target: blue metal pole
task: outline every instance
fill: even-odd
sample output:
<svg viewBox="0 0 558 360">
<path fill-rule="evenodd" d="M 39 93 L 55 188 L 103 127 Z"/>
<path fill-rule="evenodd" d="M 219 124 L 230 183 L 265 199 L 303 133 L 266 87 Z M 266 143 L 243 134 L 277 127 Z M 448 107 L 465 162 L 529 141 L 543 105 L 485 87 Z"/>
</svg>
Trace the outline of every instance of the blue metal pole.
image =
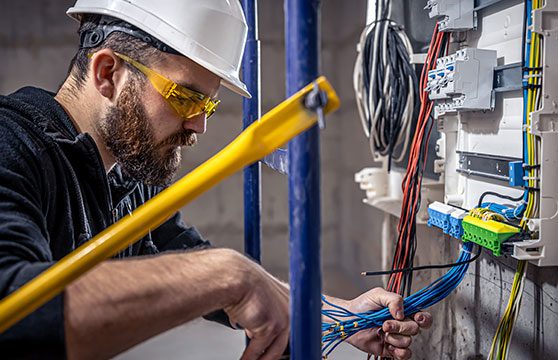
<svg viewBox="0 0 558 360">
<path fill-rule="evenodd" d="M 321 360 L 321 296 L 320 237 L 320 172 L 319 139 L 318 128 L 314 127 L 290 142 L 288 147 L 289 171 L 290 239 L 289 247 L 290 255 L 291 326 L 290 344 L 291 348 L 291 360 Z M 316 78 L 319 71 L 319 15 L 320 0 L 285 0 L 285 19 L 287 96 L 291 95 Z"/>
<path fill-rule="evenodd" d="M 251 99 L 243 99 L 243 127 L 244 129 L 261 117 L 260 94 L 261 83 L 260 78 L 260 42 L 258 36 L 257 9 L 257 0 L 242 0 L 242 5 L 248 26 L 248 32 L 246 45 L 242 65 L 242 69 L 243 79 L 247 86 L 248 90 L 252 95 Z M 249 166 L 244 169 L 244 215 L 245 253 L 256 261 L 260 262 L 261 256 L 261 166 L 260 161 L 254 164 Z"/>
</svg>

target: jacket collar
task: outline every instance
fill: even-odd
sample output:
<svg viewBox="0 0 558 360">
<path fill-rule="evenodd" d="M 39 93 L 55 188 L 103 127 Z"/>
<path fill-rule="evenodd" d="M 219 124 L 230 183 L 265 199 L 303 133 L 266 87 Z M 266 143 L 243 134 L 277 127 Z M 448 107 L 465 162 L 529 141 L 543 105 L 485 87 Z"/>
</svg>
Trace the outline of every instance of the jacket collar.
<svg viewBox="0 0 558 360">
<path fill-rule="evenodd" d="M 106 184 L 108 182 L 112 200 L 114 206 L 133 191 L 139 184 L 124 173 L 119 165 L 115 165 L 109 172 L 107 177 L 97 146 L 92 137 L 86 133 L 79 133 L 69 116 L 64 109 L 54 98 L 55 94 L 45 90 L 33 87 L 25 87 L 12 94 L 11 98 L 21 101 L 17 107 L 22 111 L 29 113 L 34 120 L 36 125 L 40 127 L 43 133 L 53 141 L 58 144 L 72 164 L 73 167 L 92 176 L 101 176 L 100 180 Z"/>
</svg>

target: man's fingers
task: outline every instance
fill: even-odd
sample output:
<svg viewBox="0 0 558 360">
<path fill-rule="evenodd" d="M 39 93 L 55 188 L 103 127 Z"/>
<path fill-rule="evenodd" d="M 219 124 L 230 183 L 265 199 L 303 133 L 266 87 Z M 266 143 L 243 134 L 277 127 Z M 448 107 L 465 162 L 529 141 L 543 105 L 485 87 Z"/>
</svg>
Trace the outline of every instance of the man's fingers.
<svg viewBox="0 0 558 360">
<path fill-rule="evenodd" d="M 408 320 L 401 321 L 393 320 L 389 320 L 385 321 L 382 327 L 383 331 L 387 333 L 393 333 L 405 335 L 410 335 L 410 336 L 418 334 L 419 330 L 419 326 L 414 320 L 406 319 Z"/>
<path fill-rule="evenodd" d="M 263 336 L 257 337 L 252 338 L 243 353 L 241 360 L 256 360 L 261 359 L 270 345 L 274 340 L 274 336 Z"/>
<path fill-rule="evenodd" d="M 381 288 L 376 288 L 370 291 L 370 295 L 374 301 L 380 305 L 388 308 L 390 312 L 394 319 L 399 320 L 404 320 L 403 302 L 403 298 L 399 295 L 395 293 L 389 292 Z"/>
<path fill-rule="evenodd" d="M 420 327 L 424 329 L 429 329 L 432 324 L 432 316 L 430 313 L 426 312 L 420 312 L 413 315 L 413 319 L 417 322 Z"/>
<path fill-rule="evenodd" d="M 260 360 L 274 360 L 278 359 L 282 356 L 286 349 L 289 341 L 289 331 L 285 331 L 277 337 L 265 352 L 260 358 Z"/>
<path fill-rule="evenodd" d="M 386 334 L 379 328 L 374 328 L 362 330 L 347 339 L 348 342 L 357 348 L 365 352 L 375 354 L 379 354 L 383 351 L 384 347 L 383 336 Z"/>
<path fill-rule="evenodd" d="M 251 339 L 240 360 L 271 360 L 278 359 L 283 353 L 287 346 L 289 338 L 289 330 L 288 321 L 285 325 L 279 322 L 274 325 L 269 324 L 258 331 L 254 332 L 246 331 L 247 334 Z"/>
<path fill-rule="evenodd" d="M 384 336 L 384 341 L 388 344 L 392 345 L 398 348 L 405 348 L 409 347 L 412 341 L 412 339 L 410 336 L 398 334 L 386 334 L 385 338 Z"/>
<path fill-rule="evenodd" d="M 388 353 L 395 359 L 398 360 L 407 360 L 411 358 L 412 354 L 411 350 L 407 348 L 403 349 L 394 347 L 393 345 L 388 345 L 387 348 Z"/>
</svg>

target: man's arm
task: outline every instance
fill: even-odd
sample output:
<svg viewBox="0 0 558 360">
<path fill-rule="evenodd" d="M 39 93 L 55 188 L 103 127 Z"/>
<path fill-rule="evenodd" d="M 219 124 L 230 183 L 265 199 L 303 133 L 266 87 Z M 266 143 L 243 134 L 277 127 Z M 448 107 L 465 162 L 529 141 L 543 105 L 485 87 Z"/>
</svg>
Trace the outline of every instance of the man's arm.
<svg viewBox="0 0 558 360">
<path fill-rule="evenodd" d="M 280 357 L 288 342 L 288 290 L 256 264 L 232 250 L 214 249 L 183 253 L 175 253 L 135 259 L 106 261 L 68 286 L 65 293 L 65 327 L 68 359 L 99 359 L 111 357 L 159 333 L 217 309 L 225 309 L 232 322 L 245 329 L 252 340 L 244 352 L 243 359 L 274 359 Z"/>
</svg>

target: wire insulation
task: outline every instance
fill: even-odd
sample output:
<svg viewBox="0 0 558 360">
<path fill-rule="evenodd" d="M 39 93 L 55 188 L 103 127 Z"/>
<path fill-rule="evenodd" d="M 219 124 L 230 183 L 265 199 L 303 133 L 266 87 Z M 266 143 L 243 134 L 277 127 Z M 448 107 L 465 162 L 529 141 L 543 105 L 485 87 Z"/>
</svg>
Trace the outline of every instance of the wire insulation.
<svg viewBox="0 0 558 360">
<path fill-rule="evenodd" d="M 411 42 L 400 25 L 389 18 L 391 14 L 391 0 L 378 0 L 376 4 L 376 19 L 365 27 L 361 35 L 360 41 L 357 47 L 358 52 L 355 64 L 353 80 L 357 106 L 365 134 L 369 139 L 371 151 L 374 157 L 379 156 L 388 156 L 388 170 L 390 170 L 392 160 L 398 162 L 402 161 L 406 155 L 411 133 L 411 125 L 414 115 L 418 96 L 417 81 L 414 67 L 410 62 L 410 58 L 413 53 Z"/>
<path fill-rule="evenodd" d="M 542 36 L 532 31 L 532 10 L 542 7 L 542 0 L 526 0 L 524 8 L 525 17 L 522 54 L 524 61 L 524 92 L 524 133 L 523 140 L 525 177 L 528 183 L 522 202 L 526 203 L 520 225 L 526 232 L 529 219 L 538 216 L 539 208 L 538 194 L 536 190 L 540 188 L 539 179 L 540 165 L 540 139 L 531 132 L 531 114 L 541 108 L 541 101 L 543 66 L 541 57 L 543 42 Z M 527 261 L 518 261 L 518 262 L 507 306 L 496 331 L 487 360 L 506 359 L 508 354 L 514 327 L 520 309 L 527 266 Z"/>
<path fill-rule="evenodd" d="M 360 273 L 364 276 L 371 276 L 390 275 L 394 273 L 407 272 L 411 272 L 425 270 L 440 269 L 449 268 L 466 264 L 467 263 L 473 262 L 479 258 L 483 249 L 479 247 L 478 253 L 472 258 L 468 260 L 446 264 L 440 264 L 411 267 L 403 269 L 392 270 L 382 271 L 369 271 Z"/>
<path fill-rule="evenodd" d="M 322 355 L 324 359 L 341 343 L 356 333 L 365 329 L 369 329 L 379 327 L 387 320 L 393 319 L 387 308 L 376 311 L 370 311 L 359 313 L 355 313 L 332 303 L 327 301 L 326 297 L 321 297 L 326 309 L 322 309 L 322 315 L 329 320 L 322 323 Z M 432 283 L 404 299 L 404 310 L 407 317 L 436 304 L 446 297 L 461 283 L 467 272 L 472 254 L 473 242 L 464 243 L 457 262 L 462 264 L 453 267 L 445 274 Z"/>
<path fill-rule="evenodd" d="M 449 35 L 439 31 L 437 24 L 434 30 L 424 66 L 422 70 L 420 84 L 420 109 L 409 155 L 409 159 L 402 185 L 403 198 L 398 229 L 398 236 L 392 264 L 392 270 L 403 269 L 413 267 L 414 256 L 416 249 L 416 216 L 420 206 L 422 180 L 428 152 L 428 145 L 433 126 L 433 120 L 431 116 L 433 105 L 425 89 L 428 71 L 436 67 L 436 60 L 447 53 Z M 413 272 L 399 272 L 391 275 L 388 281 L 387 290 L 401 294 L 411 294 Z"/>
</svg>

